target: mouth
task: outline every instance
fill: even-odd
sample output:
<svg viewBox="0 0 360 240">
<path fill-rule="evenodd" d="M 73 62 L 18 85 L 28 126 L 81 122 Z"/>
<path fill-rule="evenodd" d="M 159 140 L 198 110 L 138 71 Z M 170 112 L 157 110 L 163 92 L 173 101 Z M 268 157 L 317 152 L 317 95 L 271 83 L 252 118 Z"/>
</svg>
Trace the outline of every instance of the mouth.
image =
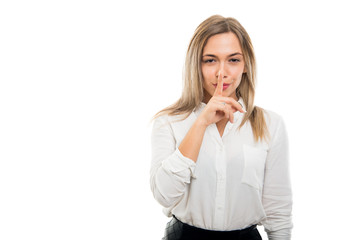
<svg viewBox="0 0 360 240">
<path fill-rule="evenodd" d="M 224 82 L 223 86 L 223 90 L 227 89 L 230 85 L 231 84 L 225 84 Z M 216 89 L 217 85 L 217 84 L 213 84 L 213 85 Z"/>
</svg>

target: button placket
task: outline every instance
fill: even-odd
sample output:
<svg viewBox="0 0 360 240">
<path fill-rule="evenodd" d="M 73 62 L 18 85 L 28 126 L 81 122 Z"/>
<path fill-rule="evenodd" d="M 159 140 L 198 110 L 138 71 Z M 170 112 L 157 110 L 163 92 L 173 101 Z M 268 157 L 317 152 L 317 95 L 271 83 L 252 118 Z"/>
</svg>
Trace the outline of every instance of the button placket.
<svg viewBox="0 0 360 240">
<path fill-rule="evenodd" d="M 216 141 L 217 145 L 221 145 L 222 144 L 222 140 L 219 133 L 217 128 L 216 125 L 217 124 L 213 124 L 209 125 L 209 131 L 211 135 L 214 139 Z"/>
<path fill-rule="evenodd" d="M 224 228 L 223 227 L 225 214 L 224 210 L 225 206 L 226 184 L 226 169 L 225 152 L 224 148 L 223 143 L 222 143 L 217 146 L 216 166 L 217 178 L 217 186 L 216 193 L 215 206 L 215 210 L 214 227 L 218 229 Z"/>
</svg>

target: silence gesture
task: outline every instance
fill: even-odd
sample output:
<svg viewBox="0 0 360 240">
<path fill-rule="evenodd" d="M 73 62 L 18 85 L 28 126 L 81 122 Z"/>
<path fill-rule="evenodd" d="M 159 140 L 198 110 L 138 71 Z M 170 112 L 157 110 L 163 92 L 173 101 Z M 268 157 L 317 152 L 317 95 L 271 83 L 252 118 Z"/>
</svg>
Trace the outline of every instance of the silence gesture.
<svg viewBox="0 0 360 240">
<path fill-rule="evenodd" d="M 227 97 L 223 96 L 223 76 L 221 72 L 219 72 L 217 81 L 217 85 L 214 93 L 212 97 L 209 101 L 199 117 L 206 126 L 207 126 L 213 123 L 216 123 L 223 119 L 228 119 L 232 124 L 234 121 L 234 117 L 233 112 L 239 111 L 243 113 L 245 112 L 240 105 L 235 99 L 231 97 Z"/>
</svg>

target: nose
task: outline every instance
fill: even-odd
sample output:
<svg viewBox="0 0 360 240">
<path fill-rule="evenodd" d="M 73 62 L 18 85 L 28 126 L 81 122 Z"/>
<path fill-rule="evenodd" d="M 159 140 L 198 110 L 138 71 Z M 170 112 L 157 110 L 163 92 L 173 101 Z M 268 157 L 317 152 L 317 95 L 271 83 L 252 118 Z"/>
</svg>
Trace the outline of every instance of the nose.
<svg viewBox="0 0 360 240">
<path fill-rule="evenodd" d="M 221 72 L 221 76 L 222 75 L 224 79 L 228 77 L 226 72 L 225 69 L 224 63 L 221 63 L 219 66 L 219 68 L 216 74 L 216 78 L 218 78 L 218 77 Z"/>
</svg>

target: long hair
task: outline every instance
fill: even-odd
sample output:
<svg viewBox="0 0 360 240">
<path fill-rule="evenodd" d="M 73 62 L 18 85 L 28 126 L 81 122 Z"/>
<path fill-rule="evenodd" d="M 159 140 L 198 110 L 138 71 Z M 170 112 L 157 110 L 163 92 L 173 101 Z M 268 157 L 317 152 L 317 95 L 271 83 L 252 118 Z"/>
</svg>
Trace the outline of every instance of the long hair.
<svg viewBox="0 0 360 240">
<path fill-rule="evenodd" d="M 247 111 L 244 116 L 238 130 L 249 120 L 251 125 L 253 134 L 255 141 L 260 141 L 264 139 L 268 140 L 269 134 L 264 115 L 264 109 L 254 105 L 256 78 L 256 64 L 253 46 L 250 38 L 248 34 L 241 24 L 235 18 L 225 18 L 219 15 L 214 15 L 202 22 L 196 29 L 188 47 L 185 62 L 185 66 L 183 76 L 183 89 L 181 97 L 173 104 L 161 110 L 154 115 L 152 120 L 163 115 L 175 116 L 184 114 L 183 120 L 190 116 L 192 111 L 200 106 L 204 96 L 203 89 L 203 80 L 201 68 L 201 61 L 204 47 L 209 38 L 217 34 L 231 32 L 235 34 L 239 40 L 245 63 L 246 72 L 242 75 L 240 84 L 236 90 L 236 97 L 242 97 Z"/>
</svg>

